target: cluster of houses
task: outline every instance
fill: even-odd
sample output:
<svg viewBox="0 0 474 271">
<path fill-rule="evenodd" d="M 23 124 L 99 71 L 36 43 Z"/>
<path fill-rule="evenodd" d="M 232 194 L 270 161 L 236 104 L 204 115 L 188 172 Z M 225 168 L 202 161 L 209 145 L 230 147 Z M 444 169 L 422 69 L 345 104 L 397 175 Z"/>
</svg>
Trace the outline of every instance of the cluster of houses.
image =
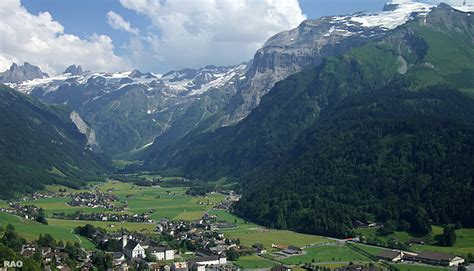
<svg viewBox="0 0 474 271">
<path fill-rule="evenodd" d="M 195 254 L 196 258 L 190 259 L 186 261 L 180 261 L 174 262 L 176 258 L 176 251 L 170 247 L 160 246 L 142 236 L 131 234 L 122 234 L 119 240 L 121 245 L 121 251 L 112 253 L 114 267 L 118 270 L 128 270 L 129 262 L 143 262 L 148 270 L 158 270 L 162 271 L 171 270 L 186 271 L 190 270 L 197 271 L 205 271 L 207 269 L 212 268 L 216 270 L 220 268 L 224 268 L 228 270 L 229 266 L 227 262 L 227 258 L 225 252 L 221 251 L 218 252 L 211 249 L 199 249 Z M 109 234 L 106 238 L 117 239 L 118 234 Z M 150 261 L 150 256 L 154 260 Z"/>
<path fill-rule="evenodd" d="M 436 252 L 428 251 L 423 251 L 418 253 L 410 252 L 395 250 L 384 250 L 377 256 L 382 260 L 390 262 L 398 262 L 402 261 L 417 262 L 433 265 L 452 266 L 456 266 L 464 264 L 465 260 L 464 258 L 458 256 L 445 253 Z"/>
<path fill-rule="evenodd" d="M 149 215 L 144 213 L 140 214 L 111 213 L 87 213 L 78 211 L 72 214 L 64 213 L 53 213 L 53 218 L 60 219 L 80 220 L 95 221 L 123 222 L 149 223 L 154 223 L 154 222 Z"/>
<path fill-rule="evenodd" d="M 160 220 L 156 227 L 158 233 L 170 236 L 179 241 L 187 240 L 204 246 L 210 242 L 217 245 L 225 245 L 227 249 L 228 249 L 236 245 L 236 240 L 226 239 L 222 233 L 218 233 L 217 230 L 227 228 L 232 228 L 237 226 L 235 224 L 217 221 L 217 217 L 206 213 L 201 219 L 194 222 L 178 221 L 173 221 L 166 219 Z"/>
<path fill-rule="evenodd" d="M 55 248 L 45 247 L 41 247 L 37 246 L 34 242 L 30 242 L 22 246 L 21 253 L 22 257 L 31 257 L 35 254 L 39 252 L 45 265 L 45 270 L 51 270 L 51 266 L 54 266 L 57 270 L 66 271 L 72 270 L 66 265 L 66 260 L 69 256 L 66 251 L 65 246 L 56 246 Z M 76 259 L 78 262 L 78 267 L 82 270 L 89 270 L 92 266 L 90 259 L 91 253 L 87 253 L 86 251 L 82 250 L 81 256 Z"/>
<path fill-rule="evenodd" d="M 67 203 L 71 206 L 84 206 L 92 208 L 114 209 L 114 201 L 117 201 L 118 199 L 116 196 L 110 193 L 104 193 L 97 190 L 93 193 L 88 192 L 76 193 L 70 193 L 71 199 L 72 200 Z"/>
<path fill-rule="evenodd" d="M 9 208 L 0 208 L 0 211 L 3 212 L 23 217 L 27 219 L 34 220 L 38 217 L 40 210 L 37 206 L 33 205 L 21 205 L 17 203 L 12 202 L 10 203 L 9 204 Z"/>
</svg>

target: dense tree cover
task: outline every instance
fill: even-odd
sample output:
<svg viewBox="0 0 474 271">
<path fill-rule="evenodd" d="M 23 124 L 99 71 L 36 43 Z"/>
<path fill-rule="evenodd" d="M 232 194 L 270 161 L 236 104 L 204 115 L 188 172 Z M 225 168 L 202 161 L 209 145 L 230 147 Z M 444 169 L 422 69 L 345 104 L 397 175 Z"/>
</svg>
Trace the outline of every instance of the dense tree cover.
<svg viewBox="0 0 474 271">
<path fill-rule="evenodd" d="M 37 242 L 38 246 L 43 247 L 48 247 L 54 249 L 57 245 L 56 240 L 48 233 L 47 233 L 43 235 L 40 234 Z"/>
<path fill-rule="evenodd" d="M 14 226 L 10 224 L 8 224 L 5 232 L 3 236 L 0 241 L 5 246 L 16 252 L 20 252 L 22 247 L 26 242 L 27 241 L 23 238 L 19 236 L 19 235 L 15 230 Z"/>
<path fill-rule="evenodd" d="M 43 184 L 58 183 L 76 187 L 86 180 L 95 179 L 108 168 L 108 163 L 101 157 L 85 149 L 86 138 L 69 119 L 69 111 L 62 107 L 48 106 L 39 102 L 32 98 L 21 94 L 1 84 L 0 86 L 0 198 L 9 198 L 20 192 L 30 192 L 43 188 Z"/>
<path fill-rule="evenodd" d="M 48 225 L 48 224 L 45 213 L 43 208 L 39 208 L 38 215 L 36 218 L 36 221 L 43 224 Z"/>
<path fill-rule="evenodd" d="M 459 221 L 466 226 L 474 226 L 474 101 L 457 91 L 441 87 L 436 87 L 417 92 L 404 90 L 403 85 L 395 84 L 381 90 L 365 92 L 344 99 L 334 107 L 322 112 L 320 120 L 300 141 L 299 145 L 306 147 L 296 160 L 282 167 L 275 172 L 273 168 L 261 168 L 259 174 L 246 181 L 247 189 L 237 207 L 238 213 L 254 221 L 279 228 L 290 228 L 305 232 L 339 236 L 350 235 L 355 220 L 366 221 L 372 219 L 388 223 L 388 233 L 397 227 L 421 234 L 430 232 L 430 219 L 439 225 Z M 397 225 L 390 226 L 395 220 Z"/>
<path fill-rule="evenodd" d="M 441 245 L 446 246 L 452 246 L 455 244 L 457 236 L 456 235 L 456 226 L 452 224 L 447 224 L 443 229 L 443 233 L 441 236 Z"/>
</svg>

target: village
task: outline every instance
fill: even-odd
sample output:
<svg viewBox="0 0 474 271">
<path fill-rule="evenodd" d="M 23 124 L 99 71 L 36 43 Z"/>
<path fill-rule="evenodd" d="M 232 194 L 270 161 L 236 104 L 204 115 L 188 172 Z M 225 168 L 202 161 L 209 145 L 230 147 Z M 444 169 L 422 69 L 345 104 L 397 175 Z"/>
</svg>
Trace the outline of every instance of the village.
<svg viewBox="0 0 474 271">
<path fill-rule="evenodd" d="M 418 265 L 456 267 L 465 263 L 465 259 L 453 254 L 428 251 L 415 252 L 402 250 L 384 249 L 379 253 L 369 255 L 366 251 L 360 250 L 360 246 L 372 247 L 368 244 L 363 244 L 360 237 L 344 239 L 323 238 L 324 242 L 303 246 L 290 240 L 282 241 L 275 238 L 273 243 L 247 242 L 244 245 L 238 237 L 230 237 L 227 233 L 242 227 L 234 218 L 225 220 L 217 214 L 229 214 L 234 203 L 239 200 L 239 195 L 232 191 L 218 191 L 222 196 L 219 201 L 210 202 L 207 196 L 194 200 L 195 204 L 209 209 L 198 219 L 190 220 L 170 219 L 166 218 L 151 219 L 158 210 L 149 207 L 146 212 L 138 213 L 129 212 L 127 199 L 132 199 L 132 191 L 139 192 L 142 188 L 127 186 L 122 197 L 117 197 L 111 189 L 100 190 L 90 187 L 93 192 L 68 192 L 64 190 L 39 192 L 8 203 L 8 208 L 0 208 L 1 212 L 40 222 L 39 218 L 44 219 L 44 210 L 31 203 L 39 199 L 65 198 L 64 205 L 78 210 L 74 212 L 52 212 L 49 217 L 61 221 L 84 221 L 73 229 L 73 233 L 92 242 L 96 249 L 84 249 L 79 243 L 47 242 L 39 240 L 26 242 L 21 248 L 21 256 L 41 258 L 46 270 L 93 270 L 102 264 L 105 269 L 121 271 L 134 270 L 187 271 L 240 270 L 239 259 L 251 257 L 270 263 L 273 267 L 263 269 L 275 271 L 292 270 L 295 266 L 308 270 L 322 270 L 313 260 L 296 264 L 284 264 L 294 258 L 307 256 L 309 250 L 316 248 L 322 249 L 336 247 L 351 248 L 371 262 L 368 264 L 347 262 L 331 270 L 386 270 L 399 263 Z M 144 232 L 120 227 L 118 223 L 146 224 L 154 227 L 152 231 Z M 368 221 L 364 222 L 356 221 L 357 228 L 366 229 L 376 229 L 382 227 L 381 223 Z M 163 189 L 164 196 L 172 198 L 177 194 L 169 189 Z M 102 227 L 92 225 L 94 221 L 109 223 Z M 50 234 L 39 238 L 52 239 Z M 216 191 L 210 191 L 208 195 L 215 195 Z"/>
<path fill-rule="evenodd" d="M 103 229 L 95 227 L 89 224 L 76 228 L 76 233 L 93 241 L 105 254 L 105 261 L 110 270 L 124 271 L 133 270 L 187 271 L 240 270 L 239 266 L 234 265 L 233 261 L 237 260 L 240 255 L 265 255 L 272 249 L 272 256 L 283 258 L 306 254 L 303 247 L 273 243 L 271 248 L 267 248 L 257 242 L 250 247 L 245 247 L 240 244 L 240 240 L 228 238 L 223 234 L 219 232 L 221 224 L 217 222 L 217 218 L 206 213 L 200 220 L 189 223 L 184 221 L 173 221 L 166 219 L 159 221 L 156 226 L 156 235 L 150 235 L 124 230 L 109 232 Z M 395 250 L 385 250 L 376 256 L 374 262 L 389 263 L 402 262 L 416 264 L 424 264 L 436 266 L 456 267 L 463 264 L 466 260 L 461 257 L 444 253 L 424 251 L 419 253 Z M 63 271 L 71 270 L 67 265 L 68 254 L 66 248 L 63 244 L 52 247 L 41 247 L 31 242 L 24 245 L 21 252 L 22 256 L 31 257 L 39 254 L 47 265 L 52 265 Z M 99 251 L 87 251 L 81 248 L 81 253 L 76 254 L 77 267 L 81 270 L 93 270 Z M 336 270 L 382 270 L 369 266 L 364 266 L 351 264 Z M 359 242 L 359 238 L 352 238 L 337 241 L 342 244 L 346 243 L 350 245 Z M 291 266 L 278 265 L 270 269 L 273 271 L 292 270 Z M 309 264 L 303 266 L 308 270 L 320 270 Z M 164 240 L 168 240 L 167 244 L 173 244 L 174 247 L 167 245 L 162 245 Z M 226 227 L 231 227 L 229 223 Z"/>
</svg>

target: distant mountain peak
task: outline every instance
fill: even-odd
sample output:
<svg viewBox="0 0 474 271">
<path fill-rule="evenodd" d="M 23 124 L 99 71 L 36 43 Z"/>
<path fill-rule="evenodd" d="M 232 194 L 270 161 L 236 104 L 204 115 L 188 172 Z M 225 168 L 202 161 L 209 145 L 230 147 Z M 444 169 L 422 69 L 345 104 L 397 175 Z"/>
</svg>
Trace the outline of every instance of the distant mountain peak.
<svg viewBox="0 0 474 271">
<path fill-rule="evenodd" d="M 129 77 L 132 78 L 145 78 L 147 79 L 156 78 L 156 76 L 148 72 L 149 73 L 143 73 L 137 69 L 134 69 L 130 72 Z"/>
<path fill-rule="evenodd" d="M 69 66 L 68 66 L 64 72 L 63 73 L 63 74 L 67 74 L 68 73 L 72 75 L 79 75 L 83 73 L 84 72 L 81 65 L 77 65 L 73 64 Z"/>
<path fill-rule="evenodd" d="M 50 76 L 46 73 L 42 72 L 40 68 L 31 64 L 27 62 L 23 62 L 25 63 L 21 66 L 13 62 L 9 69 L 4 72 L 0 73 L 0 83 L 18 83 L 29 80 L 41 78 L 46 78 Z"/>
</svg>

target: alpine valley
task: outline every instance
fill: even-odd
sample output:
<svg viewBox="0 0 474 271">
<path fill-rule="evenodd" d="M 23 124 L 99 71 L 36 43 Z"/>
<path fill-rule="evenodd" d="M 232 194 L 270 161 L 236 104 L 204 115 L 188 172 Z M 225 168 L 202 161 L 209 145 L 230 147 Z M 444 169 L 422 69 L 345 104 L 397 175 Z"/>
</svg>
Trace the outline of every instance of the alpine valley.
<svg viewBox="0 0 474 271">
<path fill-rule="evenodd" d="M 238 195 L 237 200 L 225 208 L 230 221 L 249 231 L 255 227 L 262 227 L 262 231 L 285 230 L 334 238 L 358 237 L 371 245 L 419 253 L 429 248 L 411 247 L 404 243 L 414 239 L 430 242 L 431 250 L 451 253 L 473 260 L 474 246 L 472 242 L 458 251 L 456 245 L 446 249 L 450 229 L 474 231 L 474 96 L 474 5 L 451 6 L 445 3 L 435 5 L 409 0 L 392 0 L 379 12 L 325 17 L 303 21 L 298 27 L 271 36 L 249 61 L 231 66 L 208 66 L 197 69 L 183 69 L 160 74 L 135 70 L 114 73 L 89 71 L 78 65 L 70 65 L 62 74 L 49 76 L 33 63 L 14 64 L 0 75 L 0 197 L 9 200 L 56 186 L 66 189 L 81 189 L 88 185 L 101 192 L 114 193 L 130 212 L 144 213 L 150 209 L 158 209 L 156 217 L 175 220 L 198 213 L 212 214 L 213 208 L 195 210 L 181 202 L 175 207 L 183 213 L 161 215 L 162 209 L 156 200 L 173 198 L 174 189 L 186 187 L 186 195 L 207 197 L 208 206 L 221 194 Z M 304 243 L 305 252 L 300 256 L 280 257 L 276 254 L 258 258 L 267 262 L 308 267 L 318 244 Z M 366 264 L 376 256 L 369 246 L 349 244 L 349 252 L 362 254 Z M 135 187 L 155 189 L 152 197 L 143 192 L 144 199 L 134 204 Z M 246 242 L 240 230 L 224 230 L 225 236 Z M 51 213 L 54 220 L 69 214 L 62 209 Z M 262 238 L 265 246 L 282 243 L 278 239 L 269 241 Z M 345 259 L 332 261 L 318 258 L 319 262 L 346 263 Z M 374 268 L 398 268 L 390 262 Z M 231 252 L 243 256 L 245 247 Z M 304 265 L 292 257 L 300 257 L 309 264 Z M 165 194 L 161 187 L 171 187 Z M 188 248 L 197 242 L 190 242 L 184 246 Z M 96 237 L 85 235 L 90 242 Z"/>
</svg>

